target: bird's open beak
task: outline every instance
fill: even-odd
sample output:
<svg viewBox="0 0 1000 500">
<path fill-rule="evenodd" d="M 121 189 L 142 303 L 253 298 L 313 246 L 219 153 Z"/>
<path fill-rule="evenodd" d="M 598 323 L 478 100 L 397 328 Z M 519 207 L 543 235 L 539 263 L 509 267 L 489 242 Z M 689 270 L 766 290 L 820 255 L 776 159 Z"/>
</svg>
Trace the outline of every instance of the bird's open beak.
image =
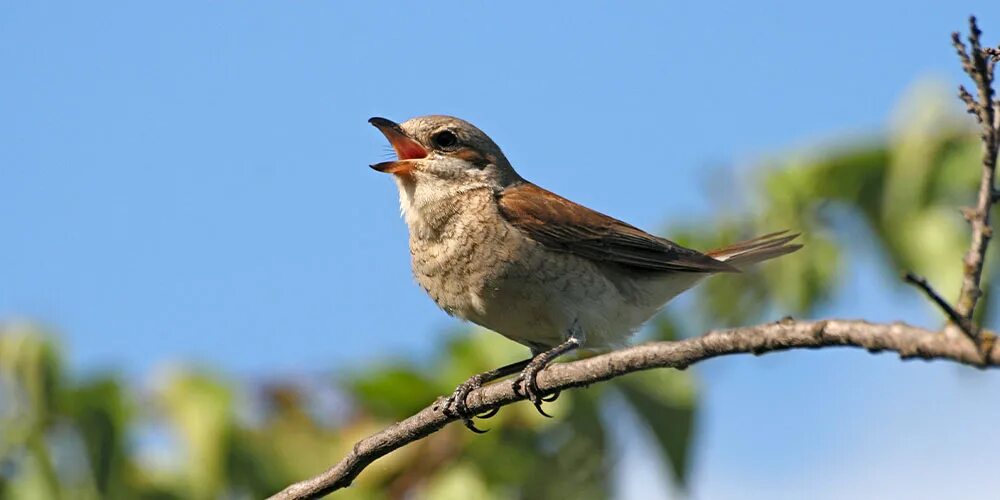
<svg viewBox="0 0 1000 500">
<path fill-rule="evenodd" d="M 389 161 L 371 165 L 374 170 L 381 172 L 399 175 L 407 175 L 414 169 L 414 162 L 410 161 L 427 157 L 427 150 L 416 141 L 408 136 L 399 125 L 392 121 L 381 117 L 372 117 L 368 121 L 383 133 L 396 153 L 399 160 Z"/>
</svg>

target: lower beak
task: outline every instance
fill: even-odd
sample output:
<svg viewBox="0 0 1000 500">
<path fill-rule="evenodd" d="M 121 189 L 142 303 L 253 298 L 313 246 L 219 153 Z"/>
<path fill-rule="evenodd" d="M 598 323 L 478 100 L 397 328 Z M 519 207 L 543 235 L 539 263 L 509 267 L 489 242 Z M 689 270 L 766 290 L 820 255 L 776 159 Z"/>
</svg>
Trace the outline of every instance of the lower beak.
<svg viewBox="0 0 1000 500">
<path fill-rule="evenodd" d="M 396 153 L 399 160 L 379 163 L 370 166 L 377 171 L 399 175 L 405 175 L 411 172 L 415 166 L 415 162 L 411 161 L 427 157 L 427 151 L 421 144 L 407 135 L 398 124 L 387 119 L 379 117 L 373 117 L 367 121 L 380 130 L 385 136 Z"/>
<path fill-rule="evenodd" d="M 407 175 L 411 173 L 415 166 L 415 162 L 408 160 L 401 160 L 397 161 L 388 161 L 370 165 L 371 168 L 379 172 L 388 173 L 399 175 Z"/>
</svg>

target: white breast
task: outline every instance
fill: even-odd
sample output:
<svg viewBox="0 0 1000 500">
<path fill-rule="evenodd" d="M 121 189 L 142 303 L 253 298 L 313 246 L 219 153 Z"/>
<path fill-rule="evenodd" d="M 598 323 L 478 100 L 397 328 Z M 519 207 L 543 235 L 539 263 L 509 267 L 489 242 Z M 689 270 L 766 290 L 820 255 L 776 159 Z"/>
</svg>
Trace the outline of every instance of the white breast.
<svg viewBox="0 0 1000 500">
<path fill-rule="evenodd" d="M 663 275 L 655 279 L 635 279 L 571 254 L 554 252 L 529 239 L 503 219 L 498 212 L 492 192 L 485 190 L 464 193 L 460 196 L 443 196 L 436 201 L 413 205 L 413 190 L 407 191 L 401 184 L 400 193 L 404 216 L 410 229 L 410 243 L 414 276 L 437 304 L 448 313 L 473 322 L 535 349 L 550 347 L 564 341 L 573 322 L 578 322 L 586 337 L 585 348 L 620 345 L 668 300 L 693 285 L 702 275 L 688 274 Z"/>
</svg>

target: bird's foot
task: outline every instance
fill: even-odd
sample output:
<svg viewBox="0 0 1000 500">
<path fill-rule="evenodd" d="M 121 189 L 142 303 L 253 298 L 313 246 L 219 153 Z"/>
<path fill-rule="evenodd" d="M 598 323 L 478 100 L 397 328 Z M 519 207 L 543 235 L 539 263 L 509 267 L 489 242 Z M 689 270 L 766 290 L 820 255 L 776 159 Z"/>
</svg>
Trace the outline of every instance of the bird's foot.
<svg viewBox="0 0 1000 500">
<path fill-rule="evenodd" d="M 457 387 L 453 393 L 440 404 L 443 413 L 448 416 L 455 416 L 460 417 L 466 427 L 476 433 L 482 433 L 487 432 L 476 427 L 473 422 L 473 417 L 484 419 L 494 417 L 500 411 L 498 406 L 479 414 L 472 414 L 467 405 L 467 397 L 473 391 L 492 381 L 521 371 L 531 360 L 529 359 L 506 365 L 499 368 L 475 375 Z"/>
<path fill-rule="evenodd" d="M 480 429 L 474 425 L 473 418 L 488 419 L 498 414 L 499 408 L 494 408 L 484 413 L 476 414 L 471 413 L 467 405 L 466 399 L 469 394 L 483 385 L 486 381 L 484 374 L 477 374 L 456 387 L 455 391 L 443 402 L 442 411 L 445 415 L 454 416 L 461 418 L 466 428 L 476 433 L 484 433 L 488 430 Z"/>
<path fill-rule="evenodd" d="M 537 382 L 537 376 L 540 371 L 545 368 L 551 360 L 540 355 L 535 357 L 513 381 L 513 387 L 516 392 L 525 395 L 528 400 L 532 402 L 538 412 L 542 415 L 546 417 L 552 418 L 552 416 L 545 412 L 542 407 L 542 403 L 555 401 L 559 395 L 559 390 L 545 396 L 539 388 Z"/>
<path fill-rule="evenodd" d="M 541 415 L 551 418 L 542 408 L 542 403 L 555 401 L 561 393 L 557 390 L 547 394 L 543 393 L 538 386 L 537 379 L 538 373 L 551 363 L 557 357 L 577 349 L 583 344 L 584 338 L 583 331 L 575 321 L 571 328 L 569 338 L 562 343 L 548 350 L 536 354 L 524 368 L 513 382 L 513 388 L 516 393 L 524 394 L 528 400 L 532 402 L 536 409 Z"/>
</svg>

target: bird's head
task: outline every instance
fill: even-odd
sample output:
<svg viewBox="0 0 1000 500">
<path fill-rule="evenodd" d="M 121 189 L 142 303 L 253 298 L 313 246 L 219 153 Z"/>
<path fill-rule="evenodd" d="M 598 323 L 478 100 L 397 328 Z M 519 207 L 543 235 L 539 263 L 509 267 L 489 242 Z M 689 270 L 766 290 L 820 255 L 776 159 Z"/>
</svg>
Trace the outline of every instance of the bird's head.
<svg viewBox="0 0 1000 500">
<path fill-rule="evenodd" d="M 394 174 L 401 187 L 420 188 L 421 183 L 426 188 L 453 190 L 448 188 L 473 188 L 488 187 L 498 190 L 511 185 L 521 180 L 497 145 L 482 131 L 468 122 L 451 116 L 431 115 L 416 117 L 399 124 L 381 117 L 374 117 L 368 120 L 386 136 L 397 156 L 397 160 L 370 165 L 376 171 Z"/>
</svg>

